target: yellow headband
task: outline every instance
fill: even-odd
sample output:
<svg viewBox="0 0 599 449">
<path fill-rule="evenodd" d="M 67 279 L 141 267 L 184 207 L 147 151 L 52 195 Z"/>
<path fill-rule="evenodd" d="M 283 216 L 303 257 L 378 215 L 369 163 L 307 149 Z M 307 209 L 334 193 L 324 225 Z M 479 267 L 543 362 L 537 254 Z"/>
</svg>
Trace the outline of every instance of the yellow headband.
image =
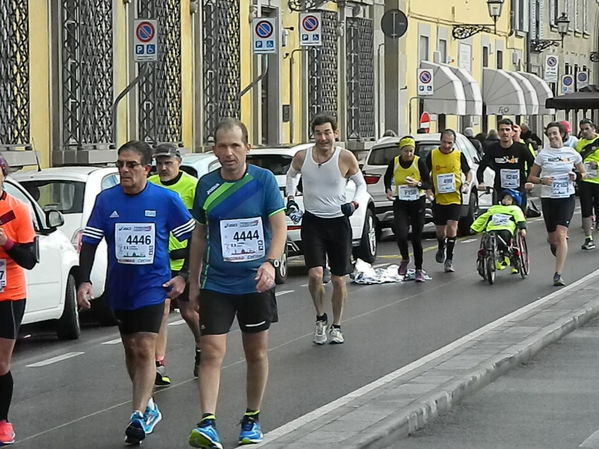
<svg viewBox="0 0 599 449">
<path fill-rule="evenodd" d="M 399 142 L 399 147 L 400 149 L 406 146 L 410 146 L 414 148 L 415 148 L 415 141 L 413 138 L 409 137 L 403 137 Z"/>
</svg>

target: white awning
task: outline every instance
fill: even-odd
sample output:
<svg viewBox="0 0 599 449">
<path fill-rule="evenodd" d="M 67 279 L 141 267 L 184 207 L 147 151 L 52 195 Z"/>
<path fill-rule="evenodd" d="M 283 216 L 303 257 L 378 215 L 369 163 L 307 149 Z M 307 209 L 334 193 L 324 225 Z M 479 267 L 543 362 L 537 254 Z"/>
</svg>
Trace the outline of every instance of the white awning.
<svg viewBox="0 0 599 449">
<path fill-rule="evenodd" d="M 500 69 L 483 68 L 483 101 L 486 107 L 486 115 L 526 115 L 525 100 L 524 94 L 522 89 L 515 79 L 510 76 L 504 71 Z"/>
<path fill-rule="evenodd" d="M 467 70 L 457 67 L 446 65 L 460 80 L 462 83 L 465 94 L 466 104 L 466 115 L 473 115 L 482 116 L 482 107 L 483 103 L 481 91 L 479 83 L 477 82 Z"/>
<path fill-rule="evenodd" d="M 522 89 L 524 94 L 526 111 L 526 115 L 538 115 L 539 111 L 539 102 L 537 96 L 536 91 L 528 79 L 516 72 L 507 71 L 506 73 L 515 79 Z"/>
<path fill-rule="evenodd" d="M 553 93 L 551 89 L 547 83 L 541 78 L 534 74 L 526 72 L 520 71 L 519 74 L 528 79 L 531 84 L 536 92 L 539 104 L 539 115 L 551 115 L 555 114 L 555 109 L 545 107 L 545 101 L 549 98 L 553 98 Z"/>
<path fill-rule="evenodd" d="M 462 115 L 466 115 L 466 102 L 464 89 L 461 81 L 449 67 L 426 61 L 420 61 L 420 68 L 433 70 L 433 81 L 434 91 L 433 95 L 420 97 L 424 100 L 424 110 L 437 114 Z"/>
</svg>

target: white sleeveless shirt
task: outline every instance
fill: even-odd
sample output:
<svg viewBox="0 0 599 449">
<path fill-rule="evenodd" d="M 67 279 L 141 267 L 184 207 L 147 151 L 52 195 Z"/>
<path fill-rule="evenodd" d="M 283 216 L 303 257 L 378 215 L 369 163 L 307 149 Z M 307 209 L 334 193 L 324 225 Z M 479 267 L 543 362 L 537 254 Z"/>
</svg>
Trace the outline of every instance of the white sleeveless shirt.
<svg viewBox="0 0 599 449">
<path fill-rule="evenodd" d="M 303 190 L 303 197 L 305 210 L 321 218 L 335 218 L 343 216 L 341 209 L 341 205 L 346 203 L 346 190 L 347 180 L 341 174 L 339 167 L 339 155 L 343 149 L 336 147 L 331 158 L 322 164 L 318 164 L 314 161 L 313 154 L 313 148 L 308 149 L 301 170 Z"/>
</svg>

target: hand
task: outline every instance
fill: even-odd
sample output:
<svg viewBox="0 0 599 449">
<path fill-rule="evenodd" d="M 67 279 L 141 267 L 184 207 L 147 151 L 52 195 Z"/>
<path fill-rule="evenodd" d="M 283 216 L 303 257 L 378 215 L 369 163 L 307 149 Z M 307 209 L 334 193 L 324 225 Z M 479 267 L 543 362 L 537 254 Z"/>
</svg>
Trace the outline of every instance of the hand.
<svg viewBox="0 0 599 449">
<path fill-rule="evenodd" d="M 524 186 L 525 190 L 530 191 L 534 188 L 534 184 L 530 182 L 526 182 Z"/>
<path fill-rule="evenodd" d="M 79 286 L 77 293 L 77 302 L 80 309 L 85 310 L 89 310 L 91 307 L 91 299 L 93 299 L 92 292 L 92 284 L 89 282 L 82 282 Z"/>
<path fill-rule="evenodd" d="M 419 181 L 415 180 L 414 179 L 410 177 L 406 177 L 405 179 L 406 183 L 409 187 L 418 187 L 418 185 Z"/>
<path fill-rule="evenodd" d="M 256 290 L 257 292 L 261 293 L 270 289 L 275 286 L 275 269 L 271 263 L 265 261 L 258 269 L 255 279 L 257 281 Z"/>
<path fill-rule="evenodd" d="M 387 199 L 388 199 L 393 201 L 395 199 L 393 195 L 393 193 L 391 189 L 387 189 L 386 191 L 386 195 Z"/>
<path fill-rule="evenodd" d="M 523 237 L 526 237 L 526 229 L 520 229 L 519 232 Z"/>
<path fill-rule="evenodd" d="M 299 205 L 295 202 L 293 198 L 288 198 L 288 199 L 286 207 L 286 212 L 285 210 L 286 215 L 289 215 L 291 213 L 291 209 L 294 208 L 297 210 L 299 210 Z"/>
<path fill-rule="evenodd" d="M 432 190 L 433 189 L 428 189 L 426 192 L 427 199 L 432 203 L 433 202 L 435 197 L 434 198 L 434 194 Z"/>
<path fill-rule="evenodd" d="M 341 210 L 344 215 L 348 217 L 350 217 L 360 205 L 357 202 L 353 201 L 352 202 L 341 205 Z"/>
<path fill-rule="evenodd" d="M 551 185 L 553 181 L 553 178 L 551 177 L 544 177 L 540 178 L 540 183 L 544 185 Z"/>
<path fill-rule="evenodd" d="M 479 183 L 477 187 L 477 190 L 480 191 L 486 191 L 487 188 L 485 184 L 483 183 Z"/>
<path fill-rule="evenodd" d="M 570 181 L 575 181 L 576 179 L 576 173 L 572 172 L 569 172 L 569 177 Z M 586 171 L 585 173 L 581 173 L 581 178 L 586 178 Z"/>
<path fill-rule="evenodd" d="M 189 299 L 191 307 L 194 311 L 199 312 L 199 299 L 200 293 L 199 286 L 197 281 L 190 281 L 189 286 Z"/>
<path fill-rule="evenodd" d="M 470 183 L 466 181 L 466 182 L 463 183 L 461 190 L 463 194 L 467 194 L 469 191 Z"/>
<path fill-rule="evenodd" d="M 590 161 L 589 164 L 592 169 L 597 169 L 599 165 L 596 161 Z"/>
<path fill-rule="evenodd" d="M 3 228 L 0 227 L 0 246 L 4 246 L 6 243 L 8 239 L 8 238 L 5 233 L 3 229 Z"/>
<path fill-rule="evenodd" d="M 185 288 L 186 281 L 181 275 L 177 275 L 161 286 L 166 287 L 164 288 L 170 289 L 169 294 L 169 298 L 174 299 L 181 295 Z"/>
</svg>

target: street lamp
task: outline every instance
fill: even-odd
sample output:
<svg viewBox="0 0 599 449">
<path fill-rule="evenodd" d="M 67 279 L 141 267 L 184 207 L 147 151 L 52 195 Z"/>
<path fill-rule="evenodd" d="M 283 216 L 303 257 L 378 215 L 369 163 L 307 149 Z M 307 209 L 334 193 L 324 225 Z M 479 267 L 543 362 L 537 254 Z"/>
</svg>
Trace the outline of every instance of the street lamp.
<svg viewBox="0 0 599 449">
<path fill-rule="evenodd" d="M 535 39 L 530 41 L 530 47 L 531 51 L 536 52 L 541 52 L 546 49 L 552 46 L 563 46 L 563 41 L 565 36 L 568 32 L 568 28 L 570 21 L 567 16 L 565 12 L 561 12 L 563 13 L 557 18 L 555 22 L 556 22 L 561 39 Z"/>
<path fill-rule="evenodd" d="M 456 39 L 466 39 L 480 32 L 490 32 L 490 24 L 458 24 L 453 26 L 452 35 Z M 494 23 L 492 25 L 494 34 L 496 34 L 496 23 L 501 15 L 503 4 L 505 0 L 487 0 L 488 12 Z"/>
</svg>

